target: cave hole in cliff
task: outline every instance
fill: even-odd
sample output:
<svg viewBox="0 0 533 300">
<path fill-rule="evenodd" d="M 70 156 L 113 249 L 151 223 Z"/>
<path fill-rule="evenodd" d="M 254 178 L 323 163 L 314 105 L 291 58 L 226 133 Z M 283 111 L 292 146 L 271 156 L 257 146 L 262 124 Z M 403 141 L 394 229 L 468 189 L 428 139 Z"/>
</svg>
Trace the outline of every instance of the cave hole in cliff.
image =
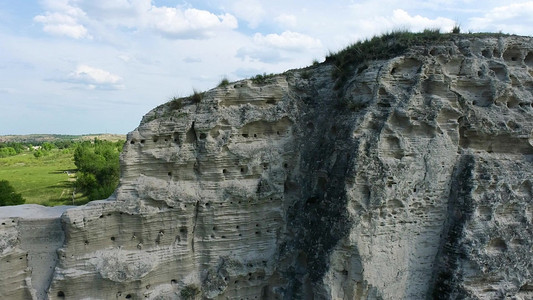
<svg viewBox="0 0 533 300">
<path fill-rule="evenodd" d="M 135 142 L 136 141 L 132 140 L 131 139 L 130 144 L 135 144 Z"/>
<path fill-rule="evenodd" d="M 158 142 L 158 138 L 156 137 L 154 137 L 153 140 L 154 143 L 157 143 Z"/>
<path fill-rule="evenodd" d="M 249 137 L 249 135 L 245 133 L 244 134 L 243 132 L 242 137 L 247 138 Z"/>
<path fill-rule="evenodd" d="M 306 202 L 307 205 L 312 205 L 317 203 L 319 199 L 317 198 L 319 197 L 314 196 L 309 198 L 308 198 Z"/>
<path fill-rule="evenodd" d="M 276 103 L 276 99 L 274 97 L 270 97 L 266 102 L 266 104 L 274 104 Z"/>
<path fill-rule="evenodd" d="M 201 133 L 199 137 L 199 138 L 203 140 L 204 139 L 206 139 L 207 135 L 205 133 Z"/>
<path fill-rule="evenodd" d="M 111 239 L 110 237 L 111 241 L 115 241 L 115 237 L 111 237 Z"/>
<path fill-rule="evenodd" d="M 5 222 L 2 222 L 2 225 L 5 225 Z"/>
<path fill-rule="evenodd" d="M 506 250 L 507 250 L 507 245 L 503 239 L 499 238 L 494 238 L 496 239 L 493 239 L 489 242 L 488 247 L 493 250 L 502 252 Z"/>
<path fill-rule="evenodd" d="M 87 241 L 86 239 L 84 242 L 85 245 L 88 245 L 89 243 L 88 239 Z"/>
<path fill-rule="evenodd" d="M 169 172 L 167 173 L 170 178 L 172 176 L 172 172 Z"/>
<path fill-rule="evenodd" d="M 491 56 L 498 58 L 499 58 L 501 54 L 500 53 L 498 49 L 494 49 L 493 51 L 493 55 Z"/>
<path fill-rule="evenodd" d="M 143 140 L 140 141 L 141 144 L 144 144 L 145 142 L 144 138 Z"/>
<path fill-rule="evenodd" d="M 57 297 L 62 299 L 65 298 L 65 295 L 63 291 L 58 291 L 57 296 Z"/>
<path fill-rule="evenodd" d="M 177 284 L 177 280 L 173 279 L 172 278 L 171 283 L 172 285 L 176 285 Z"/>
<path fill-rule="evenodd" d="M 223 174 L 226 174 L 227 172 L 226 168 L 225 170 L 224 168 L 222 171 Z"/>
<path fill-rule="evenodd" d="M 483 49 L 481 53 L 483 57 L 490 58 L 492 57 L 491 52 L 489 49 Z"/>
<path fill-rule="evenodd" d="M 175 132 L 174 134 L 173 132 L 173 138 L 174 142 L 178 143 L 179 145 L 180 141 L 179 134 Z"/>
<path fill-rule="evenodd" d="M 131 299 L 132 297 L 132 295 L 130 294 L 128 294 L 124 297 L 127 299 Z"/>
<path fill-rule="evenodd" d="M 396 67 L 393 67 L 390 72 L 391 76 L 392 75 L 396 73 Z"/>
</svg>

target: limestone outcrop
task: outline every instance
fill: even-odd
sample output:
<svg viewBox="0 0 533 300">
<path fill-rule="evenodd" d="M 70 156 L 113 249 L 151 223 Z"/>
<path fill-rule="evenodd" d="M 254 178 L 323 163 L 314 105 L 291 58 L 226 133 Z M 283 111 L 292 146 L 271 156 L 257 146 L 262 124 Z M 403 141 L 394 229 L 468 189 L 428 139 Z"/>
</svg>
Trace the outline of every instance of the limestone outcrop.
<svg viewBox="0 0 533 300">
<path fill-rule="evenodd" d="M 256 80 L 243 80 L 186 98 L 175 99 L 150 111 L 127 139 L 121 159 L 121 182 L 112 198 L 69 209 L 40 223 L 37 229 L 27 229 L 32 219 L 1 216 L 0 232 L 0 295 L 14 299 L 271 299 L 458 299 L 533 299 L 533 39 L 528 37 L 459 35 L 439 43 L 415 46 L 395 58 L 359 63 L 341 85 L 331 77 L 336 65 L 325 63 Z M 43 273 L 28 260 L 44 247 L 36 246 L 45 229 L 58 235 L 47 247 L 58 255 L 47 260 L 53 272 Z"/>
</svg>

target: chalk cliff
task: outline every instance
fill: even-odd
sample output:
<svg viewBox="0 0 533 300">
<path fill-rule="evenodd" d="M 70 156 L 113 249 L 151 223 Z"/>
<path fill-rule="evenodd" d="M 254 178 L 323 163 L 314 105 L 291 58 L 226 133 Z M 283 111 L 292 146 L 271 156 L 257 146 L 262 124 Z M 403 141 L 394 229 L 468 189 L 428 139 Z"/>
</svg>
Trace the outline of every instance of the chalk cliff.
<svg viewBox="0 0 533 300">
<path fill-rule="evenodd" d="M 456 299 L 533 299 L 533 39 L 527 37 L 458 35 L 437 43 L 414 46 L 395 58 L 362 62 L 343 80 L 331 78 L 337 66 L 329 62 L 264 78 L 234 82 L 188 98 L 176 99 L 151 110 L 128 136 L 121 159 L 121 183 L 112 198 L 67 210 L 29 227 L 30 218 L 0 215 L 0 296 L 12 299 L 314 299 Z M 42 257 L 51 271 L 42 272 L 43 265 L 30 262 L 44 248 L 53 250 Z M 46 231 L 56 237 L 45 241 Z"/>
</svg>

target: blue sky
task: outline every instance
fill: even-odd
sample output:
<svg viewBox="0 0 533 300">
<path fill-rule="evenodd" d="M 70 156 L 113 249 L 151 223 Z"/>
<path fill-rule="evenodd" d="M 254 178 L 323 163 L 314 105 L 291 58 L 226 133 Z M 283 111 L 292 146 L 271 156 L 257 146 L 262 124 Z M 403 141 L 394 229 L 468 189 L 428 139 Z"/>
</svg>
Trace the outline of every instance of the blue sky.
<svg viewBox="0 0 533 300">
<path fill-rule="evenodd" d="M 0 135 L 40 133 L 75 134 L 100 133 L 127 133 L 135 128 L 145 113 L 175 96 L 189 96 L 193 90 L 206 90 L 216 86 L 224 77 L 232 81 L 264 73 L 274 73 L 309 65 L 315 60 L 322 61 L 329 51 L 336 51 L 358 40 L 399 28 L 421 31 L 425 28 L 438 28 L 448 32 L 457 23 L 463 31 L 512 33 L 522 35 L 533 35 L 533 1 L 497 1 L 447 0 L 412 1 L 380 0 L 357 1 L 277 0 L 204 0 L 184 1 L 162 0 L 0 0 Z"/>
</svg>

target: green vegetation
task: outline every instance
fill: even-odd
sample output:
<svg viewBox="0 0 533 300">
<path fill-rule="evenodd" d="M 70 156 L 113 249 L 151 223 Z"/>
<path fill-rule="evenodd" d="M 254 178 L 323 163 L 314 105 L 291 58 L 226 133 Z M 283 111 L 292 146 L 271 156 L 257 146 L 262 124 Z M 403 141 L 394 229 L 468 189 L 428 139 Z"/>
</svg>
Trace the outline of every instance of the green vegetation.
<svg viewBox="0 0 533 300">
<path fill-rule="evenodd" d="M 32 203 L 50 206 L 70 204 L 82 204 L 87 202 L 87 197 L 83 197 L 81 193 L 75 193 L 73 200 L 75 176 L 75 167 L 72 153 L 65 152 L 59 149 L 53 149 L 45 156 L 39 157 L 35 157 L 32 151 L 27 150 L 17 155 L 3 158 L 0 158 L 0 180 L 8 180 L 15 189 L 26 199 L 26 203 Z"/>
<path fill-rule="evenodd" d="M 183 299 L 194 299 L 200 292 L 200 291 L 197 286 L 192 285 L 188 285 L 181 290 L 180 295 L 182 298 Z"/>
<path fill-rule="evenodd" d="M 414 33 L 407 31 L 396 31 L 379 36 L 363 41 L 358 42 L 335 54 L 331 54 L 326 58 L 326 62 L 333 62 L 335 66 L 333 77 L 337 79 L 336 89 L 340 87 L 354 71 L 357 66 L 366 61 L 382 59 L 388 59 L 405 53 L 412 46 L 436 42 L 445 38 L 446 34 L 441 34 L 439 30 L 425 30 L 420 33 Z"/>
<path fill-rule="evenodd" d="M 264 74 L 259 74 L 251 78 L 252 82 L 255 84 L 263 84 L 267 83 L 269 79 L 273 78 L 276 75 L 274 74 L 270 74 L 262 73 Z"/>
<path fill-rule="evenodd" d="M 423 46 L 442 42 L 449 41 L 451 36 L 457 36 L 460 32 L 460 27 L 457 25 L 453 28 L 451 33 L 442 33 L 437 29 L 427 29 L 422 32 L 415 33 L 404 30 L 395 31 L 378 36 L 375 36 L 369 39 L 355 43 L 336 53 L 330 53 L 326 58 L 326 62 L 334 63 L 335 69 L 332 75 L 337 80 L 335 88 L 339 89 L 353 73 L 358 69 L 365 68 L 364 63 L 373 60 L 388 59 L 405 54 L 410 47 L 417 46 Z M 498 34 L 475 33 L 477 34 L 468 34 L 468 36 L 476 36 L 498 35 Z"/>
<path fill-rule="evenodd" d="M 103 141 L 93 138 L 93 141 L 81 141 L 87 136 L 77 136 L 70 139 L 63 138 L 55 140 L 46 135 L 46 142 L 33 140 L 25 142 L 16 142 L 12 140 L 20 140 L 20 136 L 10 136 L 7 142 L 0 142 L 0 153 L 5 153 L 9 155 L 0 156 L 0 180 L 9 180 L 10 185 L 29 203 L 39 204 L 48 206 L 63 205 L 81 205 L 96 197 L 102 199 L 112 193 L 118 181 L 118 155 L 123 144 L 123 140 L 117 142 Z M 90 148 L 87 152 L 96 152 L 103 155 L 106 160 L 102 164 L 102 158 L 97 158 L 90 162 L 87 158 L 82 164 L 84 168 L 82 172 L 78 172 L 74 159 L 74 155 L 78 147 L 83 148 Z M 92 185 L 93 190 L 88 188 L 91 182 L 91 178 L 95 179 L 104 178 L 105 182 L 96 186 Z M 113 141 L 120 135 L 107 135 L 103 138 L 110 137 Z M 0 136 L 0 140 L 6 141 L 6 136 Z M 101 145 L 108 145 L 113 151 L 102 149 L 109 147 Z M 81 183 L 76 181 L 78 176 L 82 177 Z M 95 171 L 94 177 L 90 177 L 91 171 Z"/>
<path fill-rule="evenodd" d="M 84 142 L 78 145 L 74 154 L 74 162 L 78 170 L 77 174 L 76 187 L 85 195 L 87 195 L 89 200 L 104 199 L 110 196 L 118 185 L 120 173 L 119 162 L 119 155 L 122 149 L 123 142 L 114 142 L 103 141 L 95 139 L 94 143 L 88 142 Z"/>
<path fill-rule="evenodd" d="M 200 103 L 203 98 L 205 94 L 205 92 L 200 92 L 196 90 L 194 90 L 193 93 L 189 98 L 193 103 Z"/>
<path fill-rule="evenodd" d="M 0 180 L 0 206 L 12 205 L 16 205 L 23 204 L 25 200 L 24 199 L 21 194 L 15 192 L 15 190 L 10 184 L 7 180 Z"/>
<path fill-rule="evenodd" d="M 218 87 L 224 87 L 228 85 L 229 85 L 229 80 L 227 78 L 223 78 L 219 84 L 218 83 Z"/>
</svg>

